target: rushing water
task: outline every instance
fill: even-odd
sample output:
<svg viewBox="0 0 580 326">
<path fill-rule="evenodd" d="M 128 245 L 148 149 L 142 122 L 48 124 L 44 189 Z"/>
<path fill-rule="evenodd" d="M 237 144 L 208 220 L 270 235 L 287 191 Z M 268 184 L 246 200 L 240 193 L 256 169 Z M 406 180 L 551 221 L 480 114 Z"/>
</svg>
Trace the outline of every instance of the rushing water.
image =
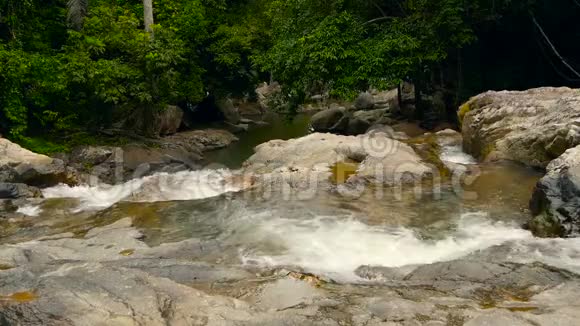
<svg viewBox="0 0 580 326">
<path fill-rule="evenodd" d="M 505 254 L 523 262 L 538 260 L 580 272 L 580 239 L 537 240 L 520 226 L 528 218 L 527 205 L 534 185 L 541 175 L 536 171 L 512 164 L 494 165 L 479 164 L 455 147 L 443 147 L 444 162 L 465 165 L 478 172 L 478 177 L 463 188 L 470 196 L 445 186 L 439 194 L 425 193 L 418 197 L 413 191 L 396 196 L 387 192 L 379 199 L 371 189 L 356 199 L 346 199 L 337 193 L 323 190 L 314 198 L 304 201 L 288 200 L 276 195 L 266 198 L 252 195 L 253 190 L 239 191 L 240 187 L 230 181 L 232 170 L 206 170 L 154 175 L 116 186 L 78 187 L 59 186 L 44 190 L 45 200 L 24 204 L 15 211 L 21 216 L 4 228 L 2 242 L 16 242 L 62 232 L 82 234 L 94 226 L 103 225 L 128 216 L 146 236 L 146 240 L 151 246 L 193 238 L 219 243 L 219 250 L 210 251 L 200 259 L 216 264 L 242 265 L 251 268 L 270 268 L 292 266 L 343 281 L 356 280 L 354 272 L 361 265 L 396 267 L 455 259 L 481 249 L 503 244 L 509 249 Z M 260 131 L 230 150 L 235 152 L 252 147 L 259 137 Z M 228 162 L 233 166 L 239 163 L 234 159 Z M 215 155 L 228 157 L 224 151 Z"/>
</svg>

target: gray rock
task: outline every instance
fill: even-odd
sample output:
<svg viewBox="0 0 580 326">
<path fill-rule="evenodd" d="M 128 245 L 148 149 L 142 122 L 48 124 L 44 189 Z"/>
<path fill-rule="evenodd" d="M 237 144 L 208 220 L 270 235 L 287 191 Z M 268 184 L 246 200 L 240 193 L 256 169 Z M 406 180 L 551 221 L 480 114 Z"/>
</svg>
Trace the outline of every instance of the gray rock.
<svg viewBox="0 0 580 326">
<path fill-rule="evenodd" d="M 340 134 L 346 132 L 349 122 L 349 118 L 345 109 L 343 108 L 332 108 L 316 113 L 311 119 L 311 125 L 313 130 L 319 132 L 325 132 L 336 133 Z"/>
<path fill-rule="evenodd" d="M 237 137 L 227 130 L 215 129 L 198 129 L 200 130 L 195 130 L 183 132 L 167 137 L 163 138 L 163 142 L 168 145 L 177 147 L 178 148 L 185 148 L 189 147 L 196 148 L 201 152 L 223 148 L 239 140 Z"/>
<path fill-rule="evenodd" d="M 384 321 L 400 322 L 405 321 L 414 321 L 417 315 L 422 315 L 431 316 L 435 307 L 433 304 L 427 303 L 416 302 L 400 298 L 393 298 L 387 301 L 382 300 L 370 303 L 368 307 L 369 311 L 375 316 Z"/>
<path fill-rule="evenodd" d="M 375 100 L 375 107 L 378 108 L 390 109 L 388 110 L 397 114 L 400 110 L 398 95 L 398 89 L 396 88 L 385 91 L 379 92 L 373 95 Z"/>
<path fill-rule="evenodd" d="M 242 123 L 236 124 L 226 123 L 226 126 L 229 131 L 233 133 L 240 133 L 245 132 L 249 130 L 249 124 L 246 124 Z"/>
<path fill-rule="evenodd" d="M 366 135 L 350 136 L 316 133 L 300 138 L 286 141 L 275 140 L 262 144 L 255 148 L 255 154 L 244 163 L 247 172 L 262 173 L 287 176 L 295 176 L 301 180 L 306 180 L 310 177 L 319 176 L 323 179 L 330 177 L 330 167 L 339 162 L 356 161 L 362 163 L 357 171 L 354 179 L 375 183 L 386 184 L 395 184 L 411 182 L 421 178 L 431 172 L 431 168 L 423 163 L 421 159 L 410 146 L 390 138 L 386 134 L 378 132 Z"/>
<path fill-rule="evenodd" d="M 13 166 L 7 165 L 0 165 L 0 182 L 14 182 L 16 181 L 18 176 Z"/>
<path fill-rule="evenodd" d="M 63 161 L 54 159 L 50 164 L 34 164 L 24 163 L 14 167 L 15 178 L 10 182 L 21 183 L 37 187 L 50 187 L 60 184 L 77 185 L 79 182 L 79 174 L 74 168 L 66 166 Z"/>
<path fill-rule="evenodd" d="M 258 306 L 265 309 L 283 310 L 303 304 L 311 304 L 314 299 L 324 296 L 323 292 L 308 283 L 292 279 L 281 279 L 266 285 L 262 288 L 256 301 Z"/>
<path fill-rule="evenodd" d="M 254 120 L 246 118 L 241 118 L 240 121 L 241 124 L 250 125 L 261 126 L 265 126 L 269 125 L 269 123 L 265 121 Z"/>
<path fill-rule="evenodd" d="M 133 227 L 130 219 L 126 218 L 107 226 L 92 229 L 82 238 L 69 233 L 28 242 L 0 246 L 0 290 L 2 302 L 0 306 L 0 322 L 9 325 L 284 325 L 433 325 L 553 325 L 555 320 L 562 325 L 575 325 L 580 315 L 575 301 L 580 285 L 575 275 L 558 271 L 540 264 L 491 263 L 483 261 L 492 256 L 476 253 L 460 260 L 418 267 L 413 271 L 402 269 L 407 276 L 382 284 L 313 284 L 301 279 L 289 278 L 286 273 L 262 277 L 236 267 L 194 261 L 214 251 L 221 252 L 219 240 L 211 243 L 192 239 L 151 248 L 141 241 L 142 234 Z M 523 288 L 530 302 L 510 299 L 506 292 Z M 480 309 L 480 302 L 492 295 L 496 308 Z M 535 309 L 529 312 L 521 307 Z"/>
<path fill-rule="evenodd" d="M 354 107 L 358 110 L 368 110 L 373 109 L 375 103 L 373 95 L 367 92 L 363 92 L 365 93 L 360 93 L 354 103 Z"/>
<path fill-rule="evenodd" d="M 346 130 L 346 134 L 351 135 L 358 135 L 366 133 L 367 131 L 372 125 L 371 123 L 365 120 L 361 119 L 353 118 L 348 121 L 348 125 Z"/>
<path fill-rule="evenodd" d="M 4 138 L 0 138 L 0 166 L 11 165 L 17 165 L 23 163 L 39 165 L 44 165 L 52 163 L 53 159 L 47 156 L 39 154 L 34 153 Z"/>
<path fill-rule="evenodd" d="M 263 111 L 268 111 L 274 109 L 285 104 L 285 99 L 283 98 L 282 89 L 280 85 L 276 81 L 270 84 L 264 83 L 258 87 L 255 91 L 258 98 L 258 102 Z"/>
<path fill-rule="evenodd" d="M 25 198 L 38 197 L 42 197 L 42 194 L 38 188 L 25 185 L 25 184 L 4 183 L 0 183 L 0 199 L 12 199 Z"/>
<path fill-rule="evenodd" d="M 19 183 L 39 187 L 53 186 L 59 183 L 76 184 L 78 181 L 78 177 L 73 169 L 66 167 L 63 161 L 50 158 L 46 156 L 33 153 L 3 138 L 0 138 L 0 182 L 11 183 Z"/>
<path fill-rule="evenodd" d="M 462 122 L 463 146 L 467 152 L 482 160 L 510 160 L 522 163 L 529 166 L 545 168 L 549 162 L 562 154 L 568 149 L 580 144 L 580 90 L 565 88 L 551 88 L 547 87 L 518 92 L 488 92 L 476 96 L 460 107 L 459 117 Z"/>
<path fill-rule="evenodd" d="M 456 296 L 464 298 L 474 299 L 481 293 L 488 293 L 490 298 L 497 296 L 500 301 L 505 289 L 530 291 L 531 287 L 536 287 L 536 292 L 556 286 L 576 277 L 572 274 L 538 263 L 532 264 L 524 264 L 489 262 L 481 260 L 480 256 L 475 255 L 471 258 L 447 262 L 442 262 L 418 267 L 404 278 L 408 285 L 412 284 L 415 286 L 428 285 L 444 293 L 451 293 Z"/>
<path fill-rule="evenodd" d="M 530 202 L 530 208 L 534 217 L 527 225 L 537 236 L 575 236 L 580 234 L 580 146 L 567 150 L 564 154 L 549 164 L 547 168 L 547 173 L 537 184 Z"/>
<path fill-rule="evenodd" d="M 391 124 L 392 120 L 387 117 L 388 109 L 378 109 L 374 110 L 366 111 L 363 110 L 354 112 L 349 122 L 347 130 L 347 134 L 352 135 L 357 135 L 366 133 L 370 127 L 374 125 Z"/>
<path fill-rule="evenodd" d="M 231 124 L 235 125 L 239 123 L 240 121 L 240 114 L 238 108 L 235 107 L 233 101 L 230 99 L 224 99 L 216 101 L 216 106 L 223 116 L 225 121 Z"/>
<path fill-rule="evenodd" d="M 165 109 L 158 113 L 156 117 L 155 122 L 158 126 L 154 128 L 158 130 L 158 135 L 170 135 L 176 133 L 180 127 L 182 123 L 184 112 L 178 106 L 168 105 Z"/>
<path fill-rule="evenodd" d="M 463 326 L 531 326 L 535 324 L 529 323 L 524 319 L 520 318 L 514 314 L 504 311 L 496 311 L 498 310 L 480 315 L 466 322 Z"/>
<path fill-rule="evenodd" d="M 384 282 L 393 281 L 400 281 L 412 271 L 415 267 L 410 267 L 408 271 L 406 268 L 393 268 L 377 266 L 368 266 L 367 265 L 358 267 L 355 271 L 355 274 L 360 277 L 367 280 Z"/>
<path fill-rule="evenodd" d="M 150 107 L 131 111 L 125 119 L 116 124 L 116 128 L 122 128 L 123 131 L 128 131 L 129 135 L 134 133 L 141 135 L 152 137 L 156 137 L 173 134 L 177 132 L 183 122 L 184 112 L 177 106 L 169 105 L 165 107 L 153 108 Z"/>
<path fill-rule="evenodd" d="M 92 166 L 98 165 L 104 162 L 110 158 L 113 154 L 114 149 L 110 147 L 100 146 L 82 146 L 74 149 L 69 156 L 69 163 L 77 163 L 84 164 Z"/>
</svg>

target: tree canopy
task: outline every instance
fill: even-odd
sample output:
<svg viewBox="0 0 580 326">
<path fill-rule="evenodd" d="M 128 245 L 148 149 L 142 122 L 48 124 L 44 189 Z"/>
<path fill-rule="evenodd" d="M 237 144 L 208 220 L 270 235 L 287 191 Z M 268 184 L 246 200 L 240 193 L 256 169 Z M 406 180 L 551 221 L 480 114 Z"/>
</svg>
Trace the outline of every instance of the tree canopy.
<svg viewBox="0 0 580 326">
<path fill-rule="evenodd" d="M 310 95 L 324 93 L 340 98 L 349 98 L 369 88 L 387 89 L 406 79 L 455 91 L 457 102 L 485 88 L 519 88 L 551 84 L 575 85 L 580 77 L 570 73 L 562 62 L 578 67 L 572 60 L 580 49 L 575 39 L 580 31 L 575 21 L 580 13 L 580 6 L 572 0 L 472 0 L 153 0 L 153 38 L 145 29 L 143 1 L 132 0 L 0 0 L 0 132 L 15 139 L 22 139 L 35 134 L 58 135 L 110 125 L 119 117 L 130 112 L 162 109 L 167 104 L 199 103 L 208 92 L 220 96 L 252 96 L 252 91 L 259 82 L 272 79 L 281 83 L 285 95 L 298 104 Z"/>
</svg>

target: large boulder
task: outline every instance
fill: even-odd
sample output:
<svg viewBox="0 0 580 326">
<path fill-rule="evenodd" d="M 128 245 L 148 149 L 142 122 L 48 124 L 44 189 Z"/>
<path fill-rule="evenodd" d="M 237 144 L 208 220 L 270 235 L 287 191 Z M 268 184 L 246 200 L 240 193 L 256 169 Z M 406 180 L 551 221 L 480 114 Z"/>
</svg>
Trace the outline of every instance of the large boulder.
<svg viewBox="0 0 580 326">
<path fill-rule="evenodd" d="M 6 139 L 0 138 L 0 182 L 8 183 L 23 184 L 36 187 L 48 187 L 63 183 L 71 185 L 79 184 L 78 173 L 73 169 L 69 167 L 61 160 L 51 158 L 47 156 L 34 153 L 19 146 Z"/>
<path fill-rule="evenodd" d="M 68 166 L 61 160 L 56 159 L 50 164 L 37 164 L 23 163 L 15 167 L 14 166 L 15 178 L 10 182 L 22 183 L 33 186 L 42 188 L 47 187 L 51 187 L 60 184 L 75 185 L 79 184 L 79 173 L 73 168 Z"/>
<path fill-rule="evenodd" d="M 347 135 L 358 135 L 363 134 L 367 132 L 371 126 L 376 125 L 388 125 L 392 123 L 392 120 L 387 116 L 389 111 L 388 109 L 376 109 L 374 110 L 362 110 L 354 112 L 349 120 L 347 130 Z"/>
<path fill-rule="evenodd" d="M 372 94 L 368 92 L 364 92 L 359 94 L 354 103 L 354 105 L 355 109 L 360 110 L 368 110 L 373 109 L 375 104 L 375 100 Z"/>
<path fill-rule="evenodd" d="M 565 88 L 552 88 L 546 87 L 517 92 L 505 91 L 500 92 L 490 91 L 474 97 L 460 107 L 459 118 L 462 124 L 462 131 L 464 139 L 464 150 L 481 160 L 513 160 L 534 167 L 545 168 L 549 162 L 558 157 L 568 149 L 580 144 L 580 90 Z"/>
<path fill-rule="evenodd" d="M 530 205 L 531 211 L 534 217 L 527 225 L 537 236 L 576 236 L 580 234 L 580 146 L 577 147 L 567 150 L 564 154 L 549 164 L 547 168 L 547 173 L 538 183 L 534 192 Z"/>
<path fill-rule="evenodd" d="M 47 156 L 35 153 L 23 148 L 20 146 L 4 138 L 0 138 L 0 166 L 7 165 L 17 165 L 21 163 L 38 164 L 48 164 L 52 163 L 53 159 Z"/>
<path fill-rule="evenodd" d="M 347 130 L 349 121 L 349 117 L 344 107 L 335 107 L 316 113 L 311 119 L 311 126 L 314 131 L 318 132 L 343 133 Z"/>
<path fill-rule="evenodd" d="M 175 134 L 179 129 L 182 123 L 184 112 L 178 106 L 168 105 L 156 115 L 155 123 L 158 130 L 158 135 L 168 135 Z"/>
<path fill-rule="evenodd" d="M 81 163 L 88 166 L 93 166 L 98 165 L 106 161 L 114 154 L 114 149 L 110 147 L 104 146 L 80 146 L 75 148 L 74 148 L 68 158 L 72 162 Z"/>
<path fill-rule="evenodd" d="M 332 168 L 344 162 L 353 162 L 357 167 L 348 180 L 353 181 L 361 181 L 391 185 L 405 184 L 419 181 L 433 171 L 432 167 L 423 162 L 421 158 L 410 146 L 390 138 L 385 133 L 378 132 L 357 136 L 344 136 L 331 134 L 315 133 L 301 138 L 288 140 L 275 140 L 256 146 L 255 154 L 244 163 L 246 170 L 253 173 L 284 173 L 288 172 L 309 178 L 318 175 L 325 177 L 330 177 Z"/>
<path fill-rule="evenodd" d="M 224 120 L 225 121 L 232 124 L 236 124 L 240 122 L 241 117 L 239 111 L 237 107 L 235 107 L 234 102 L 230 99 L 222 99 L 216 101 L 216 106 L 223 116 Z"/>
<path fill-rule="evenodd" d="M 133 133 L 153 137 L 168 135 L 176 133 L 180 127 L 183 121 L 184 113 L 178 106 L 168 105 L 166 107 L 160 108 L 144 108 L 132 111 L 120 124 L 123 129 Z"/>
<path fill-rule="evenodd" d="M 398 88 L 394 88 L 389 90 L 373 93 L 375 103 L 375 107 L 380 108 L 388 108 L 392 112 L 399 112 L 400 108 L 398 94 Z"/>
</svg>

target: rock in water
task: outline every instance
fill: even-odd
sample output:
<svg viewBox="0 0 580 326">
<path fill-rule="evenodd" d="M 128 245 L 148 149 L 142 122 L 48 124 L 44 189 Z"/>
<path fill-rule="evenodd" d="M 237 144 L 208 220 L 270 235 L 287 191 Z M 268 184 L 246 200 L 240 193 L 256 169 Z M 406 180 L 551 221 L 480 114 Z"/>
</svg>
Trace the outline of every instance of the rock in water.
<svg viewBox="0 0 580 326">
<path fill-rule="evenodd" d="M 549 164 L 547 168 L 548 173 L 538 182 L 531 201 L 530 206 L 534 218 L 528 223 L 528 227 L 538 236 L 577 236 L 580 232 L 580 146 L 567 150 L 564 154 Z"/>
<path fill-rule="evenodd" d="M 55 159 L 51 164 L 31 164 L 23 163 L 14 168 L 17 176 L 13 182 L 22 183 L 40 188 L 54 186 L 59 184 L 76 185 L 79 183 L 79 176 L 77 171 L 73 168 L 66 166 L 63 161 Z"/>
<path fill-rule="evenodd" d="M 390 124 L 393 122 L 386 116 L 390 110 L 386 109 L 376 109 L 374 110 L 365 111 L 363 110 L 354 112 L 348 123 L 347 134 L 352 135 L 358 135 L 366 133 L 371 126 L 378 124 Z"/>
<path fill-rule="evenodd" d="M 347 116 L 346 109 L 342 107 L 332 108 L 320 112 L 311 117 L 311 125 L 313 130 L 319 132 L 344 133 L 347 129 L 349 121 L 349 117 Z"/>
<path fill-rule="evenodd" d="M 0 199 L 14 199 L 28 197 L 26 198 L 33 197 L 41 197 L 42 195 L 38 188 L 28 186 L 24 184 L 6 183 L 0 183 Z"/>
<path fill-rule="evenodd" d="M 94 166 L 98 165 L 104 162 L 111 157 L 114 153 L 114 149 L 110 147 L 98 146 L 81 146 L 74 149 L 73 150 L 69 158 L 71 162 L 79 163 L 87 165 Z"/>
<path fill-rule="evenodd" d="M 74 185 L 78 183 L 78 174 L 73 168 L 67 167 L 62 160 L 54 159 L 47 156 L 34 153 L 23 148 L 18 145 L 11 142 L 6 139 L 0 138 L 0 182 L 11 183 L 18 183 L 38 187 L 48 187 L 63 183 Z"/>
<path fill-rule="evenodd" d="M 356 162 L 360 163 L 353 180 L 361 180 L 367 182 L 391 185 L 408 184 L 420 180 L 433 171 L 431 166 L 423 162 L 420 156 L 408 145 L 388 137 L 385 133 L 377 132 L 354 137 L 330 134 L 316 133 L 300 138 L 286 141 L 274 140 L 260 145 L 255 149 L 256 153 L 244 163 L 244 167 L 250 172 L 282 174 L 286 173 L 291 174 L 298 179 L 305 179 L 318 174 L 330 177 L 331 166 L 341 162 Z"/>
<path fill-rule="evenodd" d="M 580 144 L 580 90 L 567 88 L 539 88 L 518 92 L 505 91 L 499 92 L 490 91 L 474 97 L 460 107 L 459 118 L 462 123 L 462 129 L 465 151 L 482 160 L 511 160 L 535 167 L 545 168 L 549 162 L 562 154 L 568 149 Z"/>
<path fill-rule="evenodd" d="M 235 107 L 233 101 L 230 99 L 224 99 L 216 101 L 216 106 L 223 116 L 224 120 L 229 123 L 234 124 L 234 125 L 239 123 L 241 118 L 239 112 L 238 108 Z"/>
</svg>

